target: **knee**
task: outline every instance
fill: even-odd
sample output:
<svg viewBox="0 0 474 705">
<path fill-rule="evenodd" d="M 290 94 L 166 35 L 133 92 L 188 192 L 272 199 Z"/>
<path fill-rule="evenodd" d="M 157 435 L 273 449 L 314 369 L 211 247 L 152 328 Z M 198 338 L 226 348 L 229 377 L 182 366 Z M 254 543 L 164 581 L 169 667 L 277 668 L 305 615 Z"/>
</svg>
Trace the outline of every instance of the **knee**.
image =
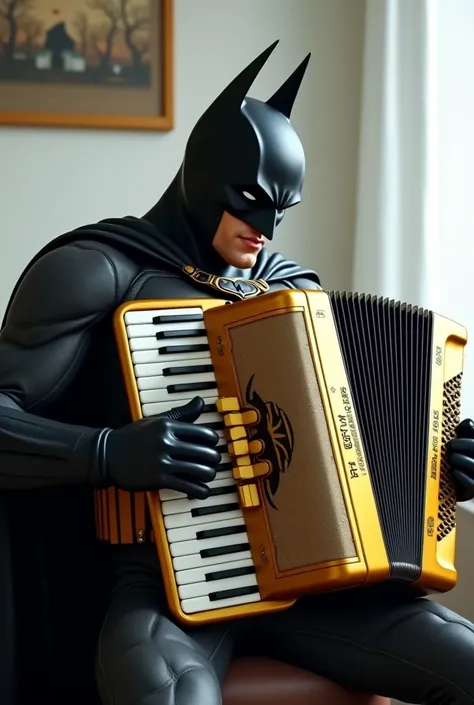
<svg viewBox="0 0 474 705">
<path fill-rule="evenodd" d="M 96 656 L 96 679 L 103 704 L 118 705 L 160 705 L 164 704 L 187 705 L 192 702 L 205 703 L 209 705 L 221 705 L 220 687 L 214 668 L 201 650 L 197 648 L 192 639 L 166 618 L 152 611 L 133 614 L 133 619 L 127 614 L 108 614 L 99 638 Z"/>
<path fill-rule="evenodd" d="M 188 660 L 185 653 L 181 653 L 181 663 L 178 671 L 174 671 L 165 657 L 158 652 L 138 646 L 126 655 L 122 653 L 122 661 L 114 663 L 110 660 L 105 662 L 98 651 L 96 662 L 96 681 L 103 705 L 169 705 L 188 705 L 192 703 L 206 703 L 206 705 L 222 705 L 221 688 L 211 665 L 198 665 Z"/>
<path fill-rule="evenodd" d="M 419 649 L 420 657 L 426 669 L 435 674 L 440 682 L 448 684 L 462 695 L 460 702 L 471 702 L 474 697 L 474 680 L 472 676 L 474 668 L 474 625 L 465 619 L 448 609 L 436 603 L 426 605 L 424 623 L 419 623 L 413 634 L 413 648 Z"/>
</svg>

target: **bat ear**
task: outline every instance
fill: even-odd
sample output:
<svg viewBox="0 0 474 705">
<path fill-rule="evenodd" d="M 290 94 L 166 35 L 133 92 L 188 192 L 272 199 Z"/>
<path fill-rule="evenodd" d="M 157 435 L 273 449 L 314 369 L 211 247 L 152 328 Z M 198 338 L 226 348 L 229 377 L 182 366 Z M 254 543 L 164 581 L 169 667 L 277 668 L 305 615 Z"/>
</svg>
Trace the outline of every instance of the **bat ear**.
<svg viewBox="0 0 474 705">
<path fill-rule="evenodd" d="M 279 41 L 278 39 L 266 49 L 258 56 L 232 80 L 211 105 L 208 110 L 213 111 L 232 112 L 240 108 L 249 90 L 262 68 L 277 45 Z"/>
<path fill-rule="evenodd" d="M 308 65 L 311 56 L 310 52 L 301 63 L 268 101 L 267 99 L 267 104 L 280 112 L 289 119 L 297 95 Z"/>
</svg>

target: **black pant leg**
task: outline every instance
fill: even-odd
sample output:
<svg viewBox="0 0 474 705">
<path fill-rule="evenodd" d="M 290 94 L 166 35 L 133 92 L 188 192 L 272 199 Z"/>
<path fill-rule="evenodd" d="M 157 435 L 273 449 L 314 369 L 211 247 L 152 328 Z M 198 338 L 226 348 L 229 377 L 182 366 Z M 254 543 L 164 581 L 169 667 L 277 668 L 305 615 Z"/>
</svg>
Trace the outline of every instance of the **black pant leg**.
<svg viewBox="0 0 474 705">
<path fill-rule="evenodd" d="M 220 681 L 226 672 L 232 649 L 232 642 L 226 626 L 219 625 L 196 628 L 187 633 L 175 624 L 165 615 L 157 597 L 146 590 L 138 589 L 116 595 L 108 612 L 99 639 L 96 663 L 96 678 L 103 705 L 221 705 Z"/>
<path fill-rule="evenodd" d="M 168 611 L 154 549 L 140 548 L 122 552 L 126 562 L 118 569 L 113 597 L 100 634 L 96 658 L 96 679 L 103 705 L 221 705 L 221 683 L 227 671 L 233 648 L 232 625 L 219 623 L 207 626 L 185 628 L 177 623 Z"/>
<path fill-rule="evenodd" d="M 329 678 L 349 688 L 386 696 L 411 703 L 423 703 L 429 705 L 474 705 L 474 625 L 446 608 L 427 599 L 418 598 L 383 588 L 346 592 L 302 600 L 288 612 L 262 618 L 262 628 L 265 634 L 265 648 L 268 653 Z"/>
</svg>

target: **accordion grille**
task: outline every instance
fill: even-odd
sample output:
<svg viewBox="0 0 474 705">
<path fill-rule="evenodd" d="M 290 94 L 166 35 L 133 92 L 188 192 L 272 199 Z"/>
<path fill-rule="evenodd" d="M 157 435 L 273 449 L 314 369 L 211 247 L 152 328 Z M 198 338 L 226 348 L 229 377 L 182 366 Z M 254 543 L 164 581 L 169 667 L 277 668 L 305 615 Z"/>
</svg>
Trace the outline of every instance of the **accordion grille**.
<svg viewBox="0 0 474 705">
<path fill-rule="evenodd" d="M 439 542 L 444 538 L 455 528 L 456 498 L 455 492 L 449 477 L 450 475 L 445 453 L 442 454 L 441 465 L 439 499 L 438 526 L 437 538 Z M 461 393 L 462 372 L 446 382 L 444 386 L 443 405 L 443 411 L 444 421 L 443 428 L 442 447 L 445 448 L 446 444 L 455 434 L 455 430 L 460 421 Z"/>
</svg>

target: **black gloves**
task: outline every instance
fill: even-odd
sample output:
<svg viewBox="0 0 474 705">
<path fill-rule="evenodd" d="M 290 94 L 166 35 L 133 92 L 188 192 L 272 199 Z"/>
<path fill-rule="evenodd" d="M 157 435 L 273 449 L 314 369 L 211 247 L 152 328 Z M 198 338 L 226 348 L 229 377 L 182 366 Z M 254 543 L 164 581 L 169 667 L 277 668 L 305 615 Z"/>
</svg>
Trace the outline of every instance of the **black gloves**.
<svg viewBox="0 0 474 705">
<path fill-rule="evenodd" d="M 197 397 L 184 406 L 175 408 L 158 416 L 140 420 L 119 429 L 107 431 L 102 439 L 101 472 L 105 480 L 127 491 L 140 491 L 170 489 L 182 492 L 192 498 L 205 499 L 210 495 L 207 484 L 215 479 L 217 467 L 222 457 L 215 448 L 219 439 L 217 433 L 211 429 L 194 424 L 204 409 L 204 399 Z M 457 438 L 447 444 L 446 452 L 459 502 L 474 499 L 474 421 L 466 419 L 457 427 Z"/>
<path fill-rule="evenodd" d="M 474 422 L 470 419 L 466 419 L 457 427 L 457 438 L 449 442 L 446 449 L 447 453 L 447 460 L 451 468 L 453 480 L 456 490 L 456 495 L 459 502 L 470 500 L 474 498 Z"/>
<path fill-rule="evenodd" d="M 215 449 L 219 439 L 217 433 L 212 429 L 194 424 L 204 409 L 204 400 L 197 397 L 184 406 L 173 409 L 157 416 L 139 420 L 117 430 L 108 431 L 103 448 L 102 472 L 108 480 L 122 489 L 129 491 L 149 491 L 166 488 L 182 492 L 193 498 L 204 499 L 208 497 L 210 491 L 206 484 L 215 479 L 217 465 L 221 459 L 220 453 Z"/>
</svg>

